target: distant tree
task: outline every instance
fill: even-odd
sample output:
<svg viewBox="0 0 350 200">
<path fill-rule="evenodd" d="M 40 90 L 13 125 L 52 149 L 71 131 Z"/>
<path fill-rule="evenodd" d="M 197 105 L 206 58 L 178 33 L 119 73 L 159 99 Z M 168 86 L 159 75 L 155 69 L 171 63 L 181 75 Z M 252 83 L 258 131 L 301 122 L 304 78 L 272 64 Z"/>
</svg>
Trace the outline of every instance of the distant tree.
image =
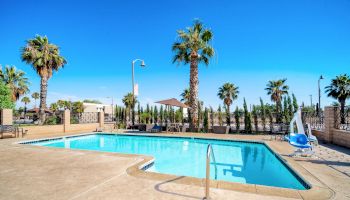
<svg viewBox="0 0 350 200">
<path fill-rule="evenodd" d="M 240 129 L 240 121 L 241 113 L 238 107 L 237 105 L 234 113 L 236 126 L 236 132 L 239 133 Z"/>
<path fill-rule="evenodd" d="M 225 83 L 224 85 L 219 88 L 218 94 L 217 94 L 220 99 L 224 101 L 224 105 L 226 105 L 226 120 L 227 126 L 230 126 L 230 121 L 231 121 L 230 117 L 231 115 L 230 111 L 230 107 L 233 101 L 238 98 L 238 92 L 239 94 L 238 87 L 231 83 Z"/>
<path fill-rule="evenodd" d="M 258 115 L 259 115 L 257 107 L 254 105 L 253 104 L 252 114 L 253 120 L 255 131 L 256 132 L 258 132 Z"/>
<path fill-rule="evenodd" d="M 98 100 L 92 100 L 94 99 L 90 100 L 92 99 L 86 99 L 82 101 L 85 103 L 91 103 L 98 104 L 102 104 L 102 102 Z"/>
<path fill-rule="evenodd" d="M 292 94 L 292 98 L 293 110 L 293 114 L 298 111 L 299 106 L 298 105 L 297 100 L 294 94 Z"/>
<path fill-rule="evenodd" d="M 141 118 L 141 107 L 139 102 L 138 104 L 138 112 L 137 110 L 138 116 L 138 123 L 141 123 L 140 116 Z"/>
<path fill-rule="evenodd" d="M 220 126 L 223 126 L 222 114 L 221 105 L 219 105 L 217 112 L 218 118 L 218 122 Z"/>
<path fill-rule="evenodd" d="M 13 101 L 12 100 L 12 96 L 11 91 L 8 86 L 7 86 L 2 82 L 0 80 L 0 110 L 3 109 L 14 109 L 15 106 Z"/>
<path fill-rule="evenodd" d="M 198 111 L 198 115 L 197 120 L 198 118 L 197 123 L 197 127 L 200 127 L 200 124 L 204 123 L 203 122 L 203 101 L 200 101 L 197 103 L 198 107 L 197 105 Z"/>
<path fill-rule="evenodd" d="M 263 129 L 263 131 L 266 131 L 266 108 L 264 103 L 261 97 L 260 99 L 260 112 L 261 118 Z"/>
<path fill-rule="evenodd" d="M 21 102 L 25 103 L 24 104 L 24 116 L 26 116 L 27 108 L 27 104 L 30 103 L 30 98 L 26 96 L 22 98 Z"/>
<path fill-rule="evenodd" d="M 159 115 L 157 106 L 154 106 L 154 112 L 153 110 L 154 117 L 154 121 L 157 125 L 159 119 Z"/>
<path fill-rule="evenodd" d="M 80 114 L 84 112 L 84 107 L 83 102 L 79 101 L 72 103 L 72 111 L 73 113 L 77 113 Z"/>
<path fill-rule="evenodd" d="M 35 107 L 34 108 L 38 107 L 37 106 L 37 102 L 36 104 L 37 99 L 41 98 L 40 97 L 40 94 L 38 92 L 35 92 L 30 96 L 34 99 L 35 103 Z"/>
<path fill-rule="evenodd" d="M 288 101 L 286 96 L 284 96 L 283 101 L 283 117 L 286 124 L 288 124 L 290 121 L 290 115 L 288 107 Z"/>
<path fill-rule="evenodd" d="M 209 131 L 209 116 L 208 118 L 209 112 L 207 108 L 205 108 L 204 111 L 203 127 L 205 133 L 208 133 Z"/>
<path fill-rule="evenodd" d="M 268 117 L 269 121 L 270 132 L 272 132 L 273 128 L 273 110 L 274 110 L 273 106 L 267 105 L 265 105 L 266 113 Z"/>
<path fill-rule="evenodd" d="M 276 104 L 276 111 L 277 115 L 276 120 L 277 123 L 281 122 L 282 119 L 281 114 L 282 103 L 281 103 L 283 95 L 288 94 L 288 90 L 289 88 L 285 83 L 287 79 L 279 79 L 281 80 L 273 81 L 269 81 L 265 89 L 266 90 L 268 95 L 270 95 L 271 101 L 275 102 Z"/>
<path fill-rule="evenodd" d="M 190 93 L 190 92 L 189 88 L 185 88 L 187 89 L 184 89 L 180 96 L 181 96 L 181 100 L 184 104 L 189 105 Z"/>
<path fill-rule="evenodd" d="M 58 107 L 57 103 L 51 103 L 50 105 L 50 109 L 54 114 L 58 111 L 59 107 Z"/>
<path fill-rule="evenodd" d="M 163 123 L 164 118 L 164 114 L 163 105 L 160 106 L 160 110 L 159 114 L 161 123 Z"/>
<path fill-rule="evenodd" d="M 197 122 L 198 112 L 197 114 L 198 108 L 197 104 L 198 102 L 198 88 L 199 84 L 198 77 L 198 64 L 202 63 L 209 66 L 209 60 L 214 54 L 214 50 L 210 43 L 212 39 L 213 34 L 211 30 L 204 27 L 200 21 L 196 20 L 191 28 L 190 26 L 185 30 L 177 30 L 178 37 L 177 41 L 172 45 L 172 50 L 175 54 L 174 55 L 173 62 L 182 63 L 186 64 L 190 63 L 190 90 L 189 107 L 190 107 L 189 111 L 191 115 L 190 130 L 195 130 Z"/>
<path fill-rule="evenodd" d="M 243 107 L 244 109 L 244 116 L 245 132 L 248 133 L 252 133 L 251 119 L 251 115 L 249 111 L 248 110 L 245 98 L 244 99 Z"/>
<path fill-rule="evenodd" d="M 290 96 L 288 95 L 287 99 L 288 109 L 289 119 L 290 119 L 288 123 L 289 123 L 291 119 L 292 119 L 294 114 L 293 111 L 294 110 L 293 107 L 292 100 Z"/>
<path fill-rule="evenodd" d="M 333 97 L 331 98 L 337 99 L 340 105 L 341 123 L 344 124 L 346 120 L 345 112 L 345 108 L 346 100 L 350 98 L 350 78 L 347 74 L 343 74 L 343 75 L 336 76 L 336 78 L 331 80 L 331 82 L 329 86 L 325 87 L 326 91 L 328 97 Z"/>
<path fill-rule="evenodd" d="M 211 127 L 213 127 L 214 126 L 214 122 L 215 114 L 213 109 L 211 105 L 210 108 L 210 117 Z"/>
</svg>

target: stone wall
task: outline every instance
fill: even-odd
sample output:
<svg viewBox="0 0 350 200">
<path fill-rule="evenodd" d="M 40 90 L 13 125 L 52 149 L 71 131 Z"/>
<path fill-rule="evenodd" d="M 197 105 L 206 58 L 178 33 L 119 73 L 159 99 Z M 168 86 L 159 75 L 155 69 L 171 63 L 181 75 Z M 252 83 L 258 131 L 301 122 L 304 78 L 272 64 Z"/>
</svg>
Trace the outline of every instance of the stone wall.
<svg viewBox="0 0 350 200">
<path fill-rule="evenodd" d="M 312 130 L 313 134 L 314 135 L 321 141 L 325 143 L 330 143 L 345 147 L 350 148 L 350 131 L 335 129 L 335 121 L 334 116 L 336 116 L 334 112 L 335 112 L 335 110 L 333 106 L 327 106 L 326 108 L 325 106 L 324 123 L 324 130 Z"/>
</svg>

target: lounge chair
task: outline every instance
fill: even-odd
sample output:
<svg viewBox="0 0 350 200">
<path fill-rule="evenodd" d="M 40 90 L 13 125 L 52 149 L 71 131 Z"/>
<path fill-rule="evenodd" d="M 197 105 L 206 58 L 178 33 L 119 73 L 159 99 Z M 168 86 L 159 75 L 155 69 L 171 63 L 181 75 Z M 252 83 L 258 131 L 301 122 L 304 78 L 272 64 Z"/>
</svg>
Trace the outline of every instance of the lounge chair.
<svg viewBox="0 0 350 200">
<path fill-rule="evenodd" d="M 162 131 L 162 126 L 154 125 L 150 130 L 151 133 L 157 133 Z"/>
<path fill-rule="evenodd" d="M 1 139 L 3 138 L 3 134 L 6 133 L 10 133 L 12 136 L 17 137 L 18 137 L 19 133 L 18 128 L 12 125 L 0 125 L 0 129 Z"/>
</svg>

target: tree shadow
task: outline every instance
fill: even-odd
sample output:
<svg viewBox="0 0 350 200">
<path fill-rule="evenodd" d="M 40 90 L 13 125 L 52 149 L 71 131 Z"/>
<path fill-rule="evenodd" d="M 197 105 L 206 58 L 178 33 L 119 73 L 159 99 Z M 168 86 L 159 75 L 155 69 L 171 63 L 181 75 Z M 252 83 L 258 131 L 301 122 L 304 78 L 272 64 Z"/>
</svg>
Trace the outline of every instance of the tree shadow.
<svg viewBox="0 0 350 200">
<path fill-rule="evenodd" d="M 174 192 L 161 189 L 161 186 L 167 184 L 167 183 L 171 183 L 177 180 L 179 180 L 185 177 L 183 176 L 179 176 L 181 177 L 177 177 L 173 179 L 172 179 L 159 183 L 154 186 L 155 190 L 158 190 L 156 191 L 160 192 L 173 195 L 189 198 L 194 199 L 198 199 L 200 200 L 204 198 L 200 197 L 194 196 L 178 193 Z"/>
</svg>

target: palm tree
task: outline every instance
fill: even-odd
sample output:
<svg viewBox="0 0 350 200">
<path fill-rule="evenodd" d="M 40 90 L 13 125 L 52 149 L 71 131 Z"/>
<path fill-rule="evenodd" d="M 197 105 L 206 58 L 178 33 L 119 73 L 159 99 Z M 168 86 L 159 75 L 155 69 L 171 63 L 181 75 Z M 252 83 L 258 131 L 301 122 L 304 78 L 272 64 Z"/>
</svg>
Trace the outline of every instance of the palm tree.
<svg viewBox="0 0 350 200">
<path fill-rule="evenodd" d="M 345 106 L 346 100 L 350 98 L 350 77 L 346 74 L 342 75 L 336 76 L 336 78 L 331 80 L 331 84 L 329 86 L 325 87 L 326 91 L 328 97 L 332 97 L 335 99 L 337 99 L 340 105 L 341 109 L 340 114 L 341 112 L 341 123 L 344 124 L 345 122 Z"/>
<path fill-rule="evenodd" d="M 25 104 L 24 109 L 24 118 L 26 116 L 27 108 L 27 104 L 30 103 L 30 98 L 28 97 L 24 97 L 21 99 L 21 103 L 22 102 Z"/>
<path fill-rule="evenodd" d="M 22 70 L 17 70 L 15 66 L 6 66 L 4 72 L 0 67 L 0 79 L 3 83 L 9 87 L 12 93 L 12 101 L 14 102 L 18 100 L 21 96 L 29 92 L 28 84 L 29 86 L 28 78 L 25 77 L 25 72 L 21 71 Z"/>
<path fill-rule="evenodd" d="M 224 101 L 225 106 L 226 104 L 227 117 L 226 115 L 227 125 L 230 126 L 230 105 L 232 105 L 233 100 L 237 99 L 239 91 L 238 92 L 238 87 L 231 83 L 226 83 L 221 87 L 219 89 L 218 94 L 217 94 L 220 99 Z"/>
<path fill-rule="evenodd" d="M 280 107 L 283 95 L 288 94 L 288 90 L 289 88 L 285 83 L 287 79 L 280 79 L 276 81 L 269 81 L 265 89 L 267 92 L 267 94 L 271 96 L 271 101 L 275 102 L 276 104 L 276 111 L 278 115 L 276 120 L 278 121 L 276 122 L 280 122 L 281 118 L 280 114 L 281 110 Z"/>
<path fill-rule="evenodd" d="M 181 101 L 185 102 L 184 103 L 184 104 L 189 105 L 190 94 L 190 90 L 187 88 L 185 89 L 184 89 L 180 96 L 181 96 Z"/>
<path fill-rule="evenodd" d="M 133 106 L 133 103 L 137 103 L 136 97 L 134 97 L 135 99 L 133 102 L 133 95 L 132 93 L 128 93 L 123 97 L 122 101 L 124 104 L 126 108 L 126 112 L 128 113 L 128 116 L 130 116 L 130 111 Z"/>
<path fill-rule="evenodd" d="M 60 55 L 59 47 L 57 45 L 50 43 L 47 37 L 45 36 L 36 35 L 35 38 L 27 40 L 27 46 L 23 47 L 21 57 L 23 61 L 27 63 L 32 65 L 34 69 L 41 78 L 40 89 L 40 104 L 39 108 L 40 112 L 39 119 L 40 124 L 43 124 L 45 121 L 45 111 L 46 105 L 47 89 L 48 81 L 52 76 L 54 71 L 58 71 L 61 68 L 67 63 L 64 57 Z"/>
<path fill-rule="evenodd" d="M 37 107 L 36 100 L 39 99 L 40 95 L 38 92 L 34 92 L 32 95 L 33 100 L 34 98 L 35 104 L 35 109 Z"/>
<path fill-rule="evenodd" d="M 50 109 L 54 114 L 58 111 L 59 107 L 57 103 L 53 103 L 50 105 Z"/>
<path fill-rule="evenodd" d="M 192 27 L 188 27 L 185 32 L 185 30 L 177 30 L 178 37 L 178 41 L 175 42 L 172 47 L 172 51 L 176 53 L 173 58 L 173 64 L 174 62 L 187 64 L 190 63 L 190 94 L 189 103 L 191 119 L 190 124 L 190 129 L 194 130 L 197 123 L 198 101 L 198 87 L 199 83 L 198 78 L 198 64 L 203 63 L 206 65 L 209 65 L 209 60 L 214 54 L 214 50 L 210 43 L 212 39 L 213 35 L 212 31 L 204 27 L 202 23 L 198 21 L 195 21 Z"/>
</svg>

